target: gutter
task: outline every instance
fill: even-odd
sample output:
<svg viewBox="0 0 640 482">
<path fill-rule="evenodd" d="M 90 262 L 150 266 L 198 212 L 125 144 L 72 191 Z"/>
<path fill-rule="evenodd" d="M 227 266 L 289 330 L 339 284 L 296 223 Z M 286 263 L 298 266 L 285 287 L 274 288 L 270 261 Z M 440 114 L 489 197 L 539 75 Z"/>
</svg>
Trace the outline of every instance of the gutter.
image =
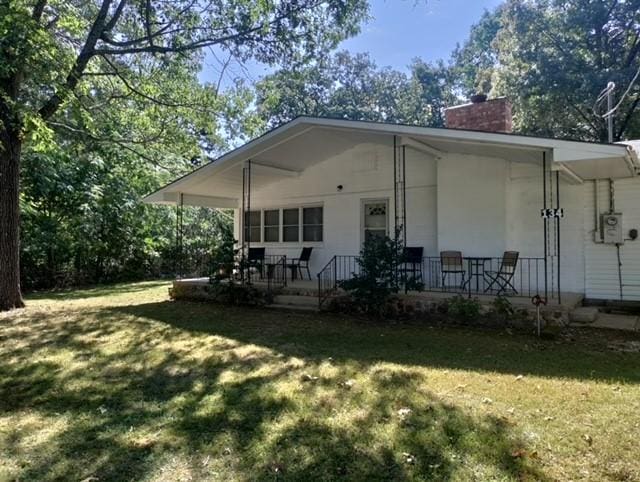
<svg viewBox="0 0 640 482">
<path fill-rule="evenodd" d="M 625 146 L 626 150 L 625 154 L 624 159 L 632 175 L 636 176 L 640 175 L 640 140 L 636 140 L 632 141 L 625 141 L 617 143 L 617 144 Z"/>
</svg>

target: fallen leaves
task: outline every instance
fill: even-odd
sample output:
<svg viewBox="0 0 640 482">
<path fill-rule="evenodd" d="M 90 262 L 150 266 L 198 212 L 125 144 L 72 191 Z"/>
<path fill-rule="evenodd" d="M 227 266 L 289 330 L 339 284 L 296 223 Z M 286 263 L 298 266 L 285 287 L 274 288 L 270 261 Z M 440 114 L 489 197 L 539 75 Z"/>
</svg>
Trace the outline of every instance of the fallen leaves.
<svg viewBox="0 0 640 482">
<path fill-rule="evenodd" d="M 414 465 L 417 461 L 417 460 L 416 456 L 406 452 L 404 452 L 402 453 L 405 463 L 406 463 L 410 465 Z"/>
<path fill-rule="evenodd" d="M 343 388 L 350 389 L 354 387 L 355 385 L 355 380 L 351 379 L 345 381 L 340 384 Z"/>
</svg>

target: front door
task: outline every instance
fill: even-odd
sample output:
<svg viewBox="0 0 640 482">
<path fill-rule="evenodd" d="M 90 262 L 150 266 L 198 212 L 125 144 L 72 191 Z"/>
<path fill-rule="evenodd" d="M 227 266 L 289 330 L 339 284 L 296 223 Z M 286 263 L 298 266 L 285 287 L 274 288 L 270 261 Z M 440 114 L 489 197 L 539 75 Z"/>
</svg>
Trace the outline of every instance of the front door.
<svg viewBox="0 0 640 482">
<path fill-rule="evenodd" d="M 388 235 L 389 216 L 388 211 L 388 200 L 384 199 L 379 199 L 375 200 L 362 200 L 362 241 L 363 243 L 371 237 L 383 237 Z"/>
</svg>

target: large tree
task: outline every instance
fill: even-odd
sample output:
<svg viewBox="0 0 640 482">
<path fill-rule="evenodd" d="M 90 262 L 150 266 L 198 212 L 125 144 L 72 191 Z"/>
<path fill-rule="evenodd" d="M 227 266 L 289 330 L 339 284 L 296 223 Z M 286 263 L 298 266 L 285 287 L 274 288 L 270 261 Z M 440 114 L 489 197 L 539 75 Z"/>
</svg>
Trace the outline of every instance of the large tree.
<svg viewBox="0 0 640 482">
<path fill-rule="evenodd" d="M 607 126 L 603 115 L 607 106 L 596 102 L 609 81 L 613 81 L 617 86 L 614 95 L 616 104 L 620 102 L 615 114 L 614 140 L 640 137 L 640 0 L 510 0 L 493 12 L 486 13 L 478 24 L 472 28 L 469 40 L 454 53 L 454 68 L 457 72 L 460 85 L 467 91 L 492 89 L 492 95 L 507 95 L 514 103 L 515 127 L 523 133 L 598 141 L 607 141 Z"/>
<path fill-rule="evenodd" d="M 197 61 L 193 54 L 204 48 L 213 48 L 245 60 L 251 57 L 268 64 L 292 65 L 332 48 L 344 37 L 355 33 L 366 14 L 366 0 L 310 0 L 284 1 L 224 0 L 213 2 L 200 2 L 196 0 L 178 0 L 155 2 L 148 0 L 0 0 L 0 311 L 23 306 L 20 288 L 19 245 L 19 203 L 21 159 L 24 145 L 58 123 L 70 130 L 76 128 L 66 123 L 69 108 L 83 109 L 90 124 L 95 101 L 108 103 L 115 98 L 100 96 L 90 80 L 101 76 L 116 82 L 128 98 L 141 97 L 160 105 L 189 108 L 195 105 L 171 98 L 164 90 L 162 71 L 178 63 Z M 134 149 L 135 144 L 117 135 L 112 139 L 124 148 Z M 135 81 L 144 79 L 144 88 Z"/>
<path fill-rule="evenodd" d="M 256 85 L 257 97 L 256 103 L 259 116 L 270 126 L 278 125 L 300 115 L 320 116 L 360 120 L 428 125 L 442 125 L 441 110 L 450 93 L 447 69 L 441 64 L 434 65 L 418 60 L 413 62 L 410 75 L 387 67 L 379 68 L 367 53 L 353 54 L 343 51 L 292 70 L 284 69 L 271 74 Z"/>
</svg>

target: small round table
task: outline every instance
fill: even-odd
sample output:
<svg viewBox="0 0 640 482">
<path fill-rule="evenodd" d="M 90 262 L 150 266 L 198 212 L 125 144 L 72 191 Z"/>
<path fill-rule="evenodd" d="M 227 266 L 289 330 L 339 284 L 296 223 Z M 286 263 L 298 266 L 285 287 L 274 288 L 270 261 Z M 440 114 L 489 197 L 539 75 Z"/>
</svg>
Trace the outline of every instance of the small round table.
<svg viewBox="0 0 640 482">
<path fill-rule="evenodd" d="M 480 292 L 479 291 L 481 277 L 484 282 L 485 270 L 485 265 L 487 261 L 491 261 L 491 257 L 464 257 L 468 264 L 468 270 L 469 274 L 467 280 L 463 286 L 463 291 L 468 284 L 468 288 L 469 298 L 471 295 L 471 287 L 472 279 L 475 278 L 476 282 L 476 293 Z"/>
</svg>

